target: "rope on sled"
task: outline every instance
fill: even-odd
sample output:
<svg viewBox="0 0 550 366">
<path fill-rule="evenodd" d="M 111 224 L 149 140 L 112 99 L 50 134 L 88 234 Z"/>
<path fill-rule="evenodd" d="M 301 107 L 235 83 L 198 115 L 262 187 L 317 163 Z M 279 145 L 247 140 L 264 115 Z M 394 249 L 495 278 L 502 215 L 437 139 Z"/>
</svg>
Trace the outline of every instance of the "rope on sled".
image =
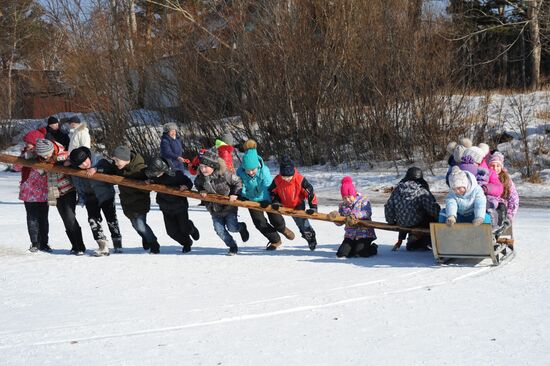
<svg viewBox="0 0 550 366">
<path fill-rule="evenodd" d="M 251 201 L 236 201 L 230 202 L 228 197 L 215 194 L 209 194 L 205 197 L 202 197 L 199 192 L 190 190 L 180 191 L 179 189 L 158 184 L 150 184 L 142 181 L 126 178 L 120 176 L 97 173 L 90 177 L 85 175 L 85 171 L 77 168 L 67 167 L 30 160 L 23 159 L 18 157 L 4 154 L 0 154 L 0 162 L 61 173 L 81 178 L 94 180 L 124 186 L 150 191 L 168 194 L 221 204 L 246 208 L 261 211 L 308 219 L 318 220 L 344 224 L 347 221 L 345 217 L 339 215 L 335 217 L 327 214 L 317 212 L 310 215 L 304 211 L 281 207 L 277 211 L 270 206 L 266 207 L 261 207 L 259 203 Z M 392 231 L 400 231 L 424 233 L 430 233 L 429 229 L 425 228 L 408 228 L 375 221 L 365 220 L 357 220 L 357 225 L 368 228 Z"/>
</svg>

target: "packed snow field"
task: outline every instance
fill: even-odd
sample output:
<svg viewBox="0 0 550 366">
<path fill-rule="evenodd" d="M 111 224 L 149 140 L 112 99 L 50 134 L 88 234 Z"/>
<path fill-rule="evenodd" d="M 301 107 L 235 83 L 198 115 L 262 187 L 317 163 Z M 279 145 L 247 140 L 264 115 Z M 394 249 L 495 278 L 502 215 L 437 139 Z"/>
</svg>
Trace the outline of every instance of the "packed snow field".
<svg viewBox="0 0 550 366">
<path fill-rule="evenodd" d="M 240 208 L 240 218 L 248 224 L 251 235 L 249 242 L 240 245 L 239 255 L 230 257 L 224 245 L 214 232 L 209 214 L 192 199 L 190 215 L 202 234 L 191 253 L 182 254 L 180 247 L 166 235 L 160 211 L 154 206 L 147 219 L 161 242 L 161 255 L 150 255 L 141 250 L 141 241 L 118 206 L 125 253 L 98 258 L 68 256 L 69 244 L 56 208 L 50 210 L 50 242 L 54 254 L 29 254 L 24 205 L 17 198 L 19 174 L 1 173 L 0 178 L 0 323 L 0 365 L 180 364 L 187 365 L 343 365 L 367 364 L 388 365 L 404 364 L 411 365 L 541 365 L 550 363 L 550 314 L 547 258 L 550 254 L 548 231 L 550 211 L 534 208 L 520 208 L 514 227 L 517 253 L 514 259 L 494 268 L 489 261 L 463 261 L 444 266 L 435 265 L 431 252 L 390 252 L 397 233 L 378 231 L 379 255 L 370 258 L 336 259 L 335 252 L 343 236 L 343 229 L 326 222 L 312 221 L 320 244 L 314 252 L 310 252 L 304 239 L 297 238 L 274 252 L 265 252 L 266 239 L 253 228 L 248 212 Z M 78 207 L 77 213 L 89 252 L 96 247 L 86 221 L 85 209 Z M 375 204 L 373 220 L 383 221 L 383 205 Z M 334 206 L 320 206 L 322 213 L 334 210 Z M 297 233 L 296 225 L 287 217 L 288 226 Z"/>
</svg>

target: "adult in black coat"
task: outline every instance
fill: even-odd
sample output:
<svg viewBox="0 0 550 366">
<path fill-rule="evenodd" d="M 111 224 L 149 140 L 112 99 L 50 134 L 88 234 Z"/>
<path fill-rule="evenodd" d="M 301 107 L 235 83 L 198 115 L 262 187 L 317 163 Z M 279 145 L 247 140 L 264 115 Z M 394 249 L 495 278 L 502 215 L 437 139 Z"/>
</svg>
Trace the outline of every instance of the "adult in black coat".
<svg viewBox="0 0 550 366">
<path fill-rule="evenodd" d="M 70 139 L 67 133 L 61 130 L 59 121 L 55 116 L 50 116 L 47 122 L 48 124 L 46 128 L 46 134 L 45 138 L 51 141 L 59 142 L 67 151 L 69 145 Z"/>
<path fill-rule="evenodd" d="M 156 200 L 163 215 L 166 230 L 168 235 L 182 246 L 182 253 L 190 252 L 193 240 L 198 240 L 200 236 L 199 231 L 189 219 L 188 210 L 188 202 L 187 198 L 163 193 L 157 193 Z M 181 170 L 174 170 L 169 161 L 163 158 L 154 158 L 148 162 L 145 172 L 149 182 L 179 188 L 182 190 L 192 189 L 193 183 Z"/>
<path fill-rule="evenodd" d="M 389 224 L 398 225 L 404 227 L 417 227 L 428 228 L 430 222 L 437 221 L 440 209 L 440 207 L 432 193 L 430 192 L 428 183 L 424 180 L 422 170 L 416 167 L 411 167 L 407 172 L 405 176 L 399 183 L 393 192 L 385 205 L 385 214 L 386 220 Z M 415 233 L 415 235 L 409 235 L 409 239 L 407 243 L 407 250 L 423 249 L 427 249 L 431 243 L 429 235 L 420 235 Z M 398 241 L 392 250 L 398 250 L 402 242 L 406 237 L 406 232 L 400 232 Z"/>
</svg>

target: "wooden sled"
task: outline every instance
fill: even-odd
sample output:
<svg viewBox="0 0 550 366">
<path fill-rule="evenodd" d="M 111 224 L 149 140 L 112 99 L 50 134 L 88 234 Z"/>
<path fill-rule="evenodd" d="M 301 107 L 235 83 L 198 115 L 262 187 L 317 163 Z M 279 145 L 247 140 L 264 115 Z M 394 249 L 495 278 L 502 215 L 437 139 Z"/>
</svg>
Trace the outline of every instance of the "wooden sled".
<svg viewBox="0 0 550 366">
<path fill-rule="evenodd" d="M 467 223 L 458 223 L 450 227 L 443 223 L 431 223 L 430 228 L 432 243 L 432 249 L 435 260 L 439 263 L 443 263 L 453 258 L 490 258 L 495 266 L 500 264 L 503 260 L 513 253 L 513 237 L 511 228 L 496 240 L 492 232 L 490 224 L 484 224 L 477 226 Z"/>
</svg>

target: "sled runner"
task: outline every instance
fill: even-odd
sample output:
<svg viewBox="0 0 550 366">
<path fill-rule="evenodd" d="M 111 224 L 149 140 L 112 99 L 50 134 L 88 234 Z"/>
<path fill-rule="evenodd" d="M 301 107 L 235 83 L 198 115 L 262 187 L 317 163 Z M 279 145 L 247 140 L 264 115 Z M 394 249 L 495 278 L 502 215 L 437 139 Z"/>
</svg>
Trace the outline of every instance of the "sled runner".
<svg viewBox="0 0 550 366">
<path fill-rule="evenodd" d="M 435 259 L 439 264 L 453 258 L 490 258 L 495 266 L 501 263 L 501 261 L 513 253 L 513 239 L 511 227 L 508 232 L 500 236 L 497 241 L 491 230 L 491 224 L 484 224 L 477 226 L 467 223 L 458 223 L 450 227 L 442 223 L 431 223 L 430 227 L 432 242 L 432 249 Z"/>
</svg>

